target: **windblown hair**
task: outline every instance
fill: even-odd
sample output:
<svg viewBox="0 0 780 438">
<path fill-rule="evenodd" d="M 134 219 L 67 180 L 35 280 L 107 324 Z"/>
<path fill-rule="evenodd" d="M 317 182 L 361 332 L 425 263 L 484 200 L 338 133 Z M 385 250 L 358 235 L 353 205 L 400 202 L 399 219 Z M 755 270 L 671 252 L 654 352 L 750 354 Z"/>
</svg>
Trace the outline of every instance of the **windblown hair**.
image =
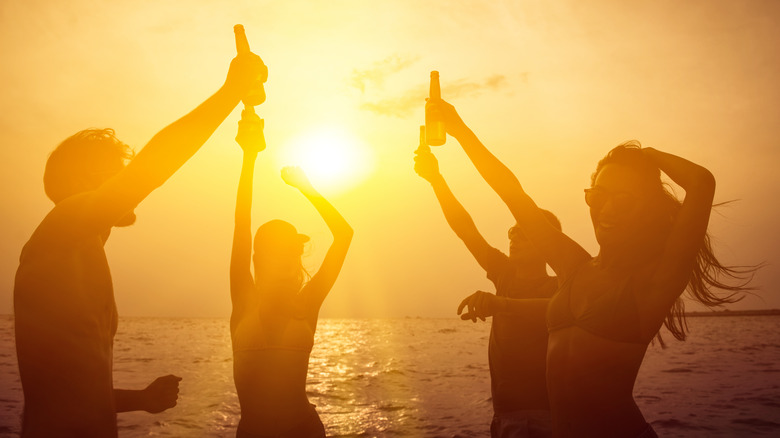
<svg viewBox="0 0 780 438">
<path fill-rule="evenodd" d="M 713 251 L 709 234 L 707 233 L 701 243 L 696 258 L 685 292 L 687 296 L 709 307 L 716 307 L 739 301 L 743 298 L 742 292 L 754 289 L 748 286 L 759 266 L 724 266 L 716 257 Z M 594 185 L 598 174 L 607 164 L 618 164 L 630 167 L 640 174 L 647 183 L 651 199 L 655 199 L 658 204 L 657 210 L 663 222 L 658 224 L 660 232 L 664 237 L 668 236 L 679 212 L 682 204 L 671 191 L 671 186 L 661 181 L 661 170 L 642 153 L 641 145 L 636 139 L 621 144 L 610 151 L 598 164 L 596 170 L 591 177 L 591 185 Z M 677 299 L 664 320 L 664 325 L 677 340 L 685 340 L 688 329 L 682 296 Z M 726 295 L 716 295 L 711 289 L 726 291 Z M 664 343 L 659 333 L 656 337 L 663 347 Z"/>
<path fill-rule="evenodd" d="M 131 148 L 122 142 L 116 137 L 113 129 L 85 129 L 64 140 L 49 156 L 44 173 L 44 188 L 47 195 L 55 204 L 70 196 L 83 191 L 85 186 L 90 187 L 97 187 L 115 172 L 121 170 L 129 159 L 133 158 L 134 154 Z"/>
</svg>

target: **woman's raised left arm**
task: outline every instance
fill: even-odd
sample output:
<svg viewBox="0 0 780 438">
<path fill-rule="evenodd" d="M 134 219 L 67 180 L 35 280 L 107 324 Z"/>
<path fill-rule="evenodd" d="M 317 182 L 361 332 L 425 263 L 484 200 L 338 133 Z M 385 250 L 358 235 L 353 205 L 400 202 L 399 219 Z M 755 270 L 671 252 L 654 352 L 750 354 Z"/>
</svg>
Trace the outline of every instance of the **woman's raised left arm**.
<svg viewBox="0 0 780 438">
<path fill-rule="evenodd" d="M 311 184 L 302 170 L 296 167 L 284 167 L 282 171 L 282 178 L 289 185 L 298 189 L 312 204 L 324 220 L 334 238 L 319 269 L 304 288 L 307 300 L 312 304 L 313 310 L 318 311 L 320 307 L 339 275 L 353 236 L 353 229 L 331 203 L 326 200 Z"/>
<path fill-rule="evenodd" d="M 686 192 L 682 205 L 675 217 L 658 265 L 651 277 L 650 286 L 652 292 L 649 297 L 657 306 L 660 313 L 666 314 L 675 301 L 687 286 L 699 251 L 705 238 L 715 191 L 715 179 L 711 172 L 703 167 L 680 157 L 651 148 L 642 148 L 643 153 L 649 158 L 667 175 Z"/>
</svg>

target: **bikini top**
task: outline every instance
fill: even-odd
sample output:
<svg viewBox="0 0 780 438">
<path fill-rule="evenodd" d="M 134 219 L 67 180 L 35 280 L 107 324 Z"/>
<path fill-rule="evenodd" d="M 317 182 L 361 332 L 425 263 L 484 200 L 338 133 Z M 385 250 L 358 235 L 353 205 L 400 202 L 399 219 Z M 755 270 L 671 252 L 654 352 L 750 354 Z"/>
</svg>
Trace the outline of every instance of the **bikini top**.
<svg viewBox="0 0 780 438">
<path fill-rule="evenodd" d="M 241 323 L 242 327 L 237 330 L 238 334 L 242 332 L 248 339 L 239 347 L 234 347 L 234 352 L 247 351 L 278 350 L 299 351 L 310 353 L 312 349 L 314 340 L 314 332 L 307 318 L 299 315 L 289 315 L 267 316 L 261 315 L 261 311 L 256 311 L 244 317 L 253 319 Z M 246 333 L 251 329 L 252 333 Z"/>
<path fill-rule="evenodd" d="M 653 337 L 647 338 L 642 332 L 640 326 L 639 311 L 630 275 L 622 281 L 614 288 L 604 293 L 588 306 L 582 315 L 576 316 L 571 311 L 571 296 L 572 284 L 580 267 L 576 272 L 566 278 L 550 301 L 547 312 L 547 319 L 548 333 L 572 326 L 576 326 L 596 336 L 618 342 L 623 342 L 647 345 Z"/>
</svg>

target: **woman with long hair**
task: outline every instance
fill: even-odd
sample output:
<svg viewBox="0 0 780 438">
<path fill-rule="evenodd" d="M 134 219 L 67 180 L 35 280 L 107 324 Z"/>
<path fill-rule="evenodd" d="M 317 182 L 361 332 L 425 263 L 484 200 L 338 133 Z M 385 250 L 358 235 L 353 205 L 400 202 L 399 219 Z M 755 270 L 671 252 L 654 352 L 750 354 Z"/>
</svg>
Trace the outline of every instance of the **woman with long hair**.
<svg viewBox="0 0 780 438">
<path fill-rule="evenodd" d="M 230 323 L 234 362 L 234 379 L 241 409 L 241 416 L 236 437 L 325 437 L 324 427 L 306 394 L 306 385 L 309 357 L 313 344 L 320 306 L 331 289 L 341 269 L 354 232 L 335 208 L 313 188 L 303 172 L 299 168 L 287 167 L 282 170 L 282 178 L 289 185 L 299 190 L 312 204 L 325 221 L 334 239 L 319 269 L 308 281 L 301 259 L 308 236 L 298 233 L 293 225 L 281 220 L 272 220 L 259 227 L 254 238 L 254 254 L 252 254 L 251 211 L 254 165 L 257 155 L 265 146 L 262 136 L 262 121 L 252 112 L 245 112 L 239 125 L 239 134 L 236 139 L 244 151 L 236 204 L 235 223 L 230 269 L 230 287 L 233 308 Z"/>
<path fill-rule="evenodd" d="M 714 195 L 715 179 L 707 169 L 680 157 L 651 148 L 641 148 L 638 142 L 628 142 L 618 146 L 599 162 L 584 195 L 600 250 L 595 257 L 549 223 L 535 203 L 524 191 L 514 174 L 495 157 L 463 122 L 451 105 L 445 104 L 447 132 L 457 139 L 470 159 L 483 177 L 507 204 L 522 231 L 542 252 L 559 279 L 559 289 L 550 300 L 512 300 L 487 294 L 486 300 L 464 302 L 458 312 L 467 306 L 467 316 L 478 317 L 498 312 L 509 312 L 521 317 L 546 307 L 549 336 L 547 355 L 547 380 L 555 437 L 646 438 L 657 436 L 636 405 L 632 394 L 634 383 L 648 345 L 664 325 L 681 341 L 686 331 L 682 294 L 707 306 L 716 306 L 737 301 L 739 291 L 746 289 L 753 269 L 724 267 L 714 255 L 706 232 Z M 686 192 L 681 202 L 668 190 L 660 178 L 662 172 Z M 716 295 L 711 289 L 725 289 L 726 295 Z"/>
</svg>

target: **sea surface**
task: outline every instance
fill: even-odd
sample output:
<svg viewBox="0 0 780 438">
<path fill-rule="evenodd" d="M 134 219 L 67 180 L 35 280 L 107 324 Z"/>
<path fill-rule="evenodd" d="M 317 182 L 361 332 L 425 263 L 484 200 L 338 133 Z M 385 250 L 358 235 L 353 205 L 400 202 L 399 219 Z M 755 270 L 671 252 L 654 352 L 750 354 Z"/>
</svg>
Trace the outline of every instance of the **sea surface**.
<svg viewBox="0 0 780 438">
<path fill-rule="evenodd" d="M 487 358 L 488 323 L 463 322 L 458 319 L 324 319 L 320 321 L 310 362 L 307 392 L 332 437 L 487 437 L 492 413 Z M 689 318 L 690 334 L 687 342 L 679 342 L 666 335 L 667 349 L 650 345 L 635 386 L 635 398 L 645 416 L 661 437 L 729 437 L 780 436 L 780 317 L 772 316 Z M 240 411 L 232 379 L 232 359 L 227 319 L 120 318 L 114 353 L 114 379 L 116 388 L 140 389 L 159 376 L 173 373 L 181 377 L 179 405 L 159 415 L 140 412 L 118 414 L 120 437 L 234 437 Z M 18 436 L 22 399 L 13 341 L 13 322 L 10 316 L 0 316 L 0 436 Z"/>
</svg>

